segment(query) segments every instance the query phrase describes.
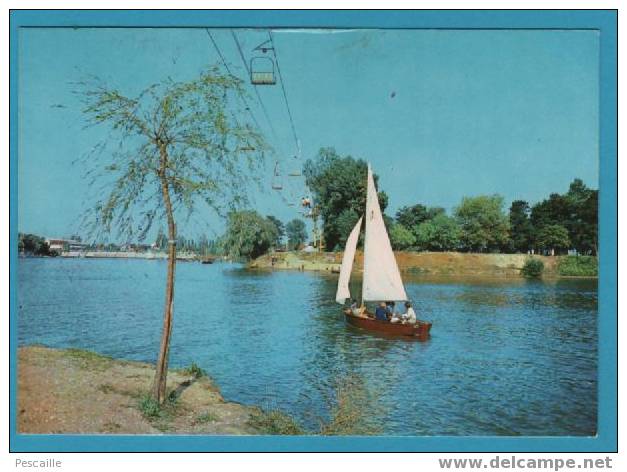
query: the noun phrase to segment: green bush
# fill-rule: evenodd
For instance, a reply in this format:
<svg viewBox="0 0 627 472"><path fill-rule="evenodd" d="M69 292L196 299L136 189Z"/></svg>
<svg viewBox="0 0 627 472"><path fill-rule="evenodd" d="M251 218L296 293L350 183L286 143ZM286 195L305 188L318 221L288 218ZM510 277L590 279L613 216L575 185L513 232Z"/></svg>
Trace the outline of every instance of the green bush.
<svg viewBox="0 0 627 472"><path fill-rule="evenodd" d="M526 261L522 269L521 268L521 273L524 277L529 278L537 278L541 277L544 270L544 264L541 260L532 258Z"/></svg>
<svg viewBox="0 0 627 472"><path fill-rule="evenodd" d="M276 435L300 435L304 433L303 429L298 424L293 418L286 414L277 410L267 411L260 410L257 412L252 414L248 420L248 424L258 430L261 434Z"/></svg>
<svg viewBox="0 0 627 472"><path fill-rule="evenodd" d="M182 371L185 375L189 375L192 376L197 379L204 377L207 375L205 371L199 366L194 362L192 362L190 366L186 368L182 369Z"/></svg>
<svg viewBox="0 0 627 472"><path fill-rule="evenodd" d="M146 394L141 397L139 404L139 408L143 416L148 419L156 419L162 416L163 412L158 402L149 394Z"/></svg>
<svg viewBox="0 0 627 472"><path fill-rule="evenodd" d="M598 261L596 257L592 256L566 256L559 259L558 268L558 273L562 276L588 276L593 277L598 275Z"/></svg>

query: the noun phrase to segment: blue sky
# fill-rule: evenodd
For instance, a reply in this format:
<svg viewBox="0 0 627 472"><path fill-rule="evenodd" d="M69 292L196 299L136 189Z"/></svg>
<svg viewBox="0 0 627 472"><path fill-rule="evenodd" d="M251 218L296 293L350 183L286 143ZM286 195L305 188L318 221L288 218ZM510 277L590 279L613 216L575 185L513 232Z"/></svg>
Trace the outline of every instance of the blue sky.
<svg viewBox="0 0 627 472"><path fill-rule="evenodd" d="M389 215L402 206L418 203L454 209L463 196L499 193L508 203L519 198L535 203L553 192L564 192L575 176L596 189L598 178L598 34L594 31L421 30L315 31L274 31L278 58L301 150L301 163L324 146L370 161L389 197ZM82 178L85 169L72 163L106 135L103 129L84 129L79 105L72 92L72 83L94 74L131 97L150 84L163 79L187 80L219 59L204 29L21 29L19 39L19 119L18 208L19 230L50 236L66 236L78 231L78 215L91 204L87 181ZM285 173L297 152L281 88L277 85L258 88L274 129L273 133L250 87L252 109L269 142L275 147ZM273 159L269 159L262 189L251 188L256 208L263 214L273 214L285 221L299 216L297 209L286 204L302 195L303 179L284 177L282 195L271 190ZM234 73L245 79L245 70L229 29L211 31ZM252 50L269 37L265 31L236 30L245 58L260 55ZM223 221L209 212L199 217L218 235L223 229ZM179 232L194 237L200 227L179 225Z"/></svg>

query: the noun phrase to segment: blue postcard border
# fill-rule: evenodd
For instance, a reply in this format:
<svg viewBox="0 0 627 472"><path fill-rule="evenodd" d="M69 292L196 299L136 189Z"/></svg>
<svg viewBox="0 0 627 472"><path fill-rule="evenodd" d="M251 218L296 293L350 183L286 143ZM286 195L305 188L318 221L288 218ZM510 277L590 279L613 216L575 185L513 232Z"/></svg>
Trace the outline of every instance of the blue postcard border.
<svg viewBox="0 0 627 472"><path fill-rule="evenodd" d="M422 451L437 452L616 452L618 447L617 396L617 207L617 10L371 10L367 11L349 10L152 10L13 10L10 14L10 345L10 451L15 452L75 452L162 451L191 452L278 451L339 452L348 451L377 452ZM598 432L595 437L397 437L245 436L241 437L209 436L33 435L18 434L16 428L17 358L16 307L18 140L18 30L27 27L302 27L454 29L592 29L600 31L600 119L599 228L599 339Z"/></svg>

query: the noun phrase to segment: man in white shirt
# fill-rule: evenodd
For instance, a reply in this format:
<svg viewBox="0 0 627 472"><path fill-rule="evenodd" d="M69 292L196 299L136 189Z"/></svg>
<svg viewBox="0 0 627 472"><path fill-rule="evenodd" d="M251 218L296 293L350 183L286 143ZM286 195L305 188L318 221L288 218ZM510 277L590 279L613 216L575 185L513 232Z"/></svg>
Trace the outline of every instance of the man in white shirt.
<svg viewBox="0 0 627 472"><path fill-rule="evenodd" d="M415 324L417 320L416 314L411 304L408 300L405 304L406 309L406 313L403 316L403 323L406 324Z"/></svg>

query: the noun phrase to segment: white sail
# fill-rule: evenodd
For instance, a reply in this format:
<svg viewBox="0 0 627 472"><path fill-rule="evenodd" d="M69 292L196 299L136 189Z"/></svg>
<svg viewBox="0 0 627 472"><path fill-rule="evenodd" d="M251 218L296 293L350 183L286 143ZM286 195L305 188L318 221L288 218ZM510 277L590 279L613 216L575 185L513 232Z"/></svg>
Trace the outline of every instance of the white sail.
<svg viewBox="0 0 627 472"><path fill-rule="evenodd" d="M363 277L362 296L363 301L401 301L408 300L384 223L370 166L368 165L367 197L365 219L364 273Z"/></svg>
<svg viewBox="0 0 627 472"><path fill-rule="evenodd" d="M361 216L348 237L343 257L338 283L336 297L336 302L340 304L344 304L345 300L350 297L349 285L350 276L354 259L357 244L362 221Z"/></svg>

